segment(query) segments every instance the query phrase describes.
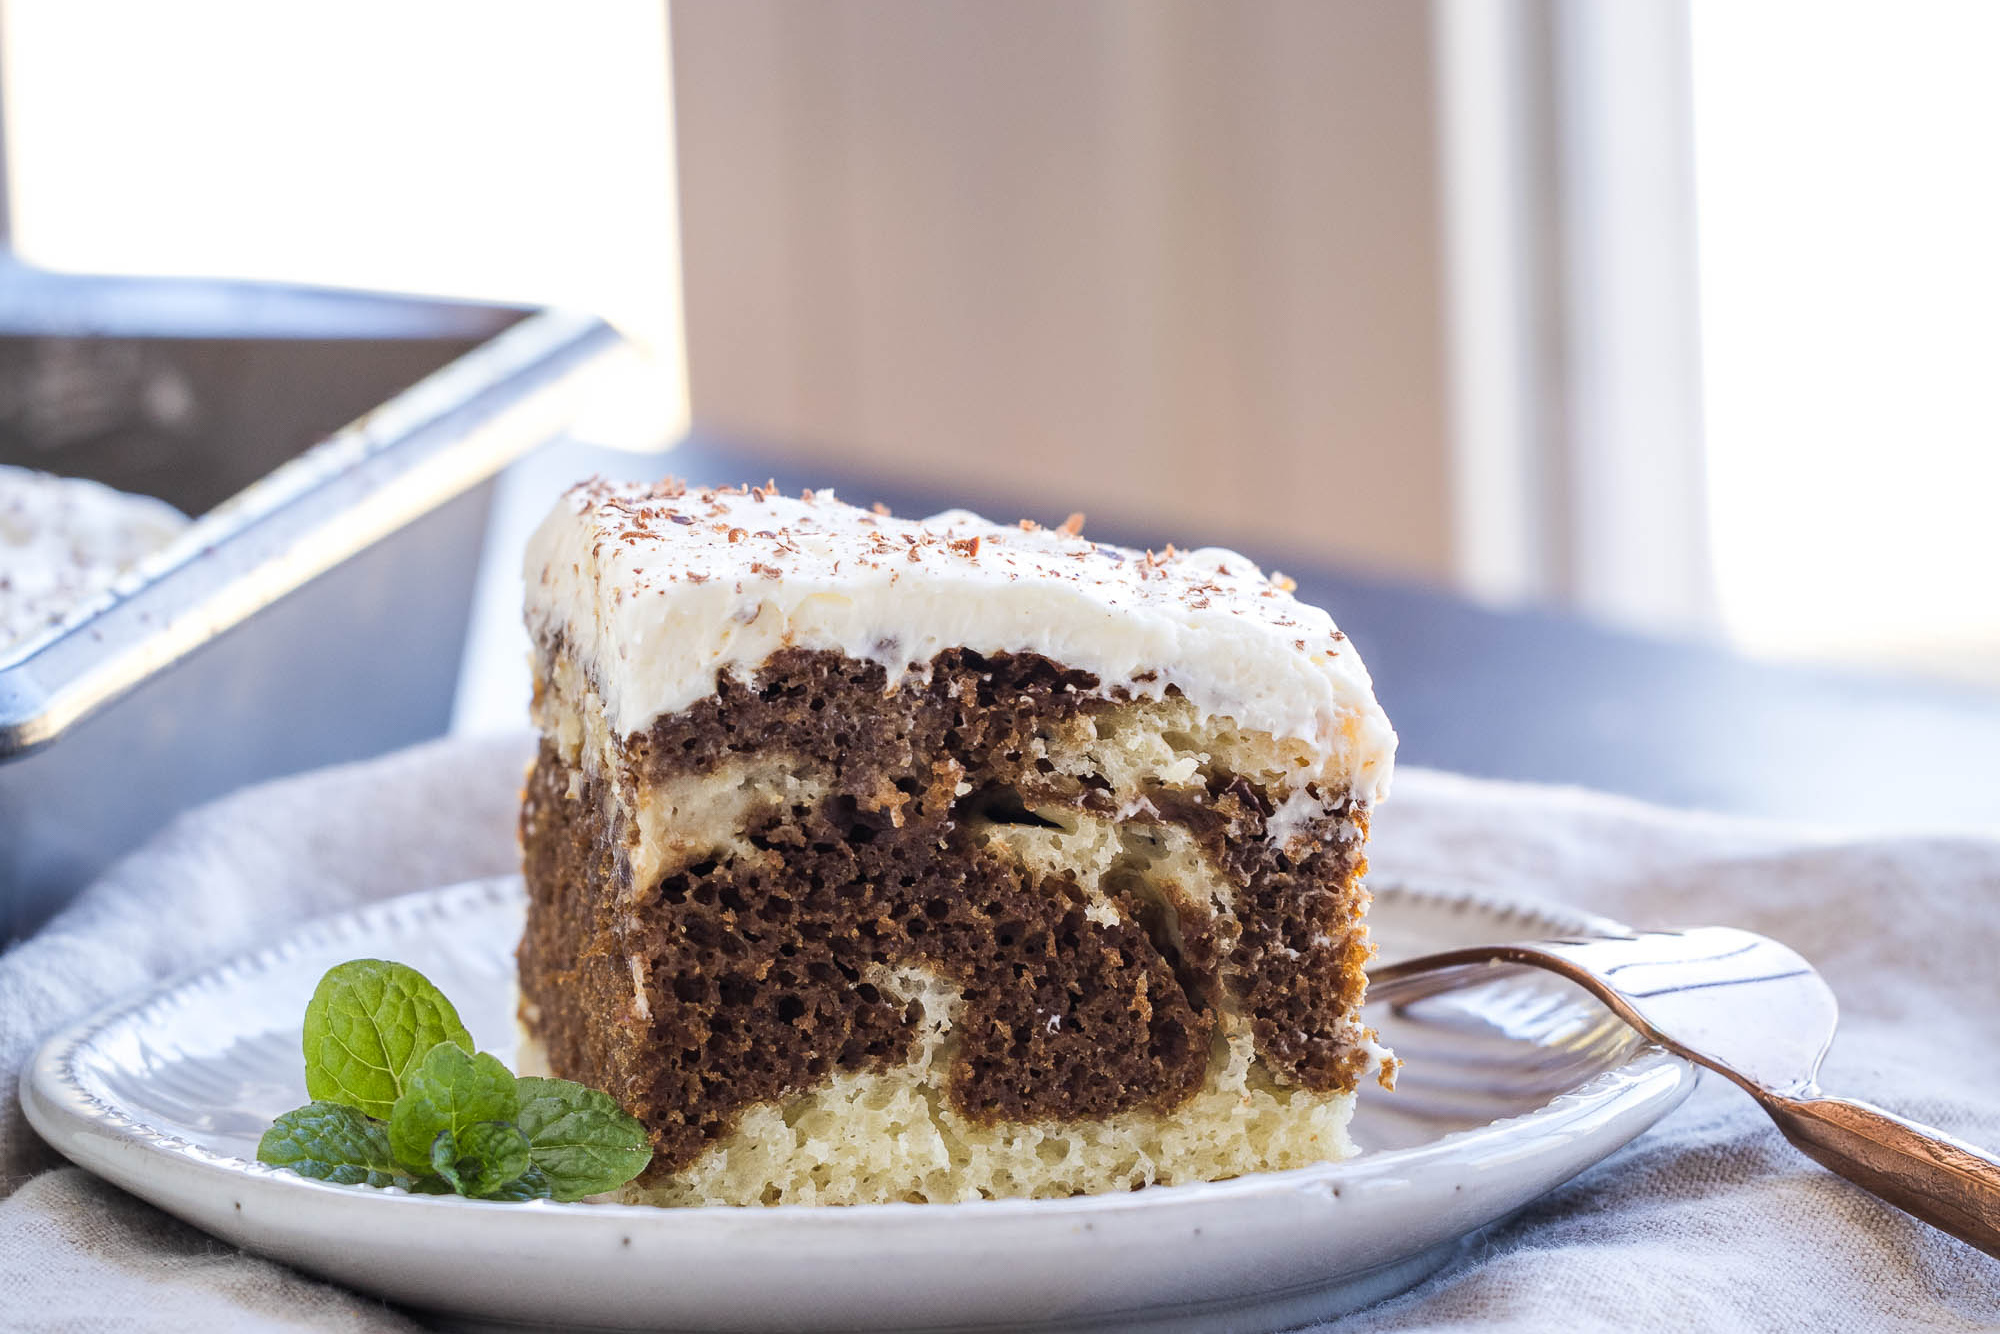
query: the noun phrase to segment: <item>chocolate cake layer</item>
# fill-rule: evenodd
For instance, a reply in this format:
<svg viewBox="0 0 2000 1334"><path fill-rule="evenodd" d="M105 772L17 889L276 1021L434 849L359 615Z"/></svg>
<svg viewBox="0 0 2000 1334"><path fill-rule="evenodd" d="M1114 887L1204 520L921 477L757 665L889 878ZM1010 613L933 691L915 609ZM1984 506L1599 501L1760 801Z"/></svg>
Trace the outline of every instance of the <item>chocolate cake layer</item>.
<svg viewBox="0 0 2000 1334"><path fill-rule="evenodd" d="M1246 1015L1272 1076L1316 1090L1351 1090L1370 1060L1347 1016L1362 993L1365 817L1332 794L1283 841L1266 838L1278 804L1260 783L1212 764L1182 783L1154 783L1139 802L1113 800L1111 782L1052 763L1085 718L1122 707L1121 693L1037 655L947 651L892 691L883 666L828 651L787 650L770 657L750 683L722 673L715 694L614 745L613 776L543 744L521 817L531 908L520 960L525 1013L557 1073L609 1089L654 1132L657 1174L682 1166L730 1130L743 1109L808 1089L838 1070L886 1069L907 1059L920 1016L874 981L897 967L919 966L960 989L947 1097L974 1121L1070 1120L1179 1105L1202 1086L1221 1009ZM633 884L629 816L611 792L639 793L775 757L814 779L822 797L753 812L742 829L742 849L663 868L646 883ZM1089 818L1184 828L1234 892L1232 920L1221 933L1198 895L1136 860L1103 876L1115 913L1096 909L1074 876L1009 857L989 835L998 824L1042 825L1064 809Z"/></svg>

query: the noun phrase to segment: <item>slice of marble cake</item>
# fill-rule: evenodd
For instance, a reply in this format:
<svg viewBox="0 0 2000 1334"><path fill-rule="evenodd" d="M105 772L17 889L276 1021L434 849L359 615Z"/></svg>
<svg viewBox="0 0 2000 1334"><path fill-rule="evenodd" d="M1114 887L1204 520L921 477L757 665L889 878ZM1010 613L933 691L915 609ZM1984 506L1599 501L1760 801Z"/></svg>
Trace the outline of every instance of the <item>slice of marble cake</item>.
<svg viewBox="0 0 2000 1334"><path fill-rule="evenodd" d="M1088 542L1075 528L1002 527L960 511L912 523L817 496L590 482L571 490L535 535L525 563L541 743L520 818L531 907L518 961L529 1052L557 1074L608 1090L652 1131L655 1166L625 1197L660 1204L856 1203L1069 1195L1229 1177L1344 1157L1356 1085L1385 1062L1359 1018L1368 948L1363 880L1368 816L1390 779L1395 739L1357 654L1329 618L1232 551L1145 553Z"/></svg>

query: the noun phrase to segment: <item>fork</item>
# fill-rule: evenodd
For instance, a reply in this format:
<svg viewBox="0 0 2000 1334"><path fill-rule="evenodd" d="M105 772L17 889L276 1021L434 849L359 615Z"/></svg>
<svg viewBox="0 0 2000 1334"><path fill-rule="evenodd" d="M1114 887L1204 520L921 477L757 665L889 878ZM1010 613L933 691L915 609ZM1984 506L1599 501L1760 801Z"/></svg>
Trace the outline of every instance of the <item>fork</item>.
<svg viewBox="0 0 2000 1334"><path fill-rule="evenodd" d="M1682 930L1460 948L1370 969L1368 999L1397 1007L1493 977L1496 969L1527 967L1552 971L1581 986L1650 1041L1728 1077L1755 1098L1791 1143L1827 1168L1910 1214L2000 1259L2000 1159L1955 1137L1864 1102L1824 1094L1817 1083L1820 1065L1833 1039L1839 1014L1831 989L1802 957L1775 940L1733 928L1701 927Z"/></svg>

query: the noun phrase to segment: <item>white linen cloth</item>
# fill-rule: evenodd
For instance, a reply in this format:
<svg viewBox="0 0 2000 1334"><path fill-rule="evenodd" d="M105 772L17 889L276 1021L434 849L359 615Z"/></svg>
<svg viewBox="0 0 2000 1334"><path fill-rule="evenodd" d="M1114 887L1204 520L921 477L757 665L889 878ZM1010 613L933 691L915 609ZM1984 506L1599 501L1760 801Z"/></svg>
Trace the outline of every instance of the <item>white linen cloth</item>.
<svg viewBox="0 0 2000 1334"><path fill-rule="evenodd" d="M111 871L47 929L0 957L0 1329L389 1330L419 1328L409 1315L227 1247L63 1162L25 1125L15 1094L19 1072L41 1039L66 1021L171 974L260 945L299 921L363 902L514 867L513 817L526 741L447 742L251 789L189 814ZM1859 840L1658 809L1586 792L1475 781L1406 768L1376 822L1376 874L1437 877L1575 905L1643 925L1736 924L1784 939L1821 967L1842 1001L1844 1021L1824 1082L1993 1147L2000 1133L2000 841L1929 838ZM1709 1078L1691 1101L1634 1144L1491 1233L1473 1252L1410 1292L1340 1323L1346 1330L2000 1329L2000 1263L1881 1204L1795 1153L1741 1092Z"/></svg>

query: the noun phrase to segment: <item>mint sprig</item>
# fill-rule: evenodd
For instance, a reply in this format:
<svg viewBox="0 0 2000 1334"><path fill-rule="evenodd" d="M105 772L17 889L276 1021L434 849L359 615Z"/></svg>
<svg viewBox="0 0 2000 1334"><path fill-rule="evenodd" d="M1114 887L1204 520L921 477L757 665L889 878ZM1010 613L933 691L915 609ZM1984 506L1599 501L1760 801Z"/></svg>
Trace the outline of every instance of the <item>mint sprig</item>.
<svg viewBox="0 0 2000 1334"><path fill-rule="evenodd" d="M266 1164L290 1168L298 1174L339 1184L398 1185L407 1174L394 1159L383 1125L353 1108L329 1102L316 1101L281 1115L259 1140L258 1159Z"/></svg>
<svg viewBox="0 0 2000 1334"><path fill-rule="evenodd" d="M519 1111L514 1075L496 1058L486 1053L474 1054L449 1042L435 1045L411 1073L405 1089L392 1108L388 1126L389 1144L398 1161L421 1170L434 1166L434 1144L443 1136L461 1135L473 1124L485 1122L512 1125Z"/></svg>
<svg viewBox="0 0 2000 1334"><path fill-rule="evenodd" d="M645 1170L652 1152L644 1127L605 1093L566 1080L513 1076L495 1056L478 1052L449 1000L416 969L383 960L354 960L331 969L317 987L306 1014L303 1043L308 1091L315 1100L278 1118L259 1142L258 1160L333 1184L400 1187L417 1194L456 1193L475 1198L516 1201L549 1198L568 1202L618 1188Z"/></svg>
<svg viewBox="0 0 2000 1334"><path fill-rule="evenodd" d="M485 1198L519 1180L532 1166L527 1138L516 1125L501 1121L483 1121L470 1124L457 1131L445 1130L437 1134L430 1153L430 1166L462 1195Z"/></svg>
<svg viewBox="0 0 2000 1334"><path fill-rule="evenodd" d="M551 1198L551 1193L546 1177L531 1162L530 1166L517 1178L490 1194L485 1198L507 1201L524 1201L536 1199Z"/></svg>
<svg viewBox="0 0 2000 1334"><path fill-rule="evenodd" d="M518 1125L528 1139L532 1160L546 1179L552 1197L567 1202L612 1189L638 1175L650 1160L652 1150L643 1126L627 1114L607 1094L570 1081L525 1076L517 1081L520 1103Z"/></svg>
<svg viewBox="0 0 2000 1334"><path fill-rule="evenodd" d="M303 1039L308 1094L314 1099L348 1105L378 1119L386 1119L405 1088L408 1071L438 1043L452 1043L470 1051L474 1043L448 999L418 971L398 963L363 958L336 966L324 976L307 1007Z"/></svg>

